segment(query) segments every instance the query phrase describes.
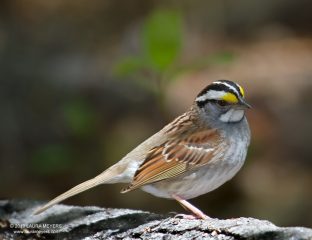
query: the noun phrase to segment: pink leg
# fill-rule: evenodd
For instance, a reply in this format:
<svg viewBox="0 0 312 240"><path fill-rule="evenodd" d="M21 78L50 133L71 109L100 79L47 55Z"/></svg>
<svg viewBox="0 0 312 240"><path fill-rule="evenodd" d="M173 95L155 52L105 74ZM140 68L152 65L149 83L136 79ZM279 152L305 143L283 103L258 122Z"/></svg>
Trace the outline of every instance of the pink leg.
<svg viewBox="0 0 312 240"><path fill-rule="evenodd" d="M198 218L203 219L208 219L210 218L206 215L200 210L194 206L190 203L176 195L172 195L172 197L182 205L185 209L190 211L192 213Z"/></svg>

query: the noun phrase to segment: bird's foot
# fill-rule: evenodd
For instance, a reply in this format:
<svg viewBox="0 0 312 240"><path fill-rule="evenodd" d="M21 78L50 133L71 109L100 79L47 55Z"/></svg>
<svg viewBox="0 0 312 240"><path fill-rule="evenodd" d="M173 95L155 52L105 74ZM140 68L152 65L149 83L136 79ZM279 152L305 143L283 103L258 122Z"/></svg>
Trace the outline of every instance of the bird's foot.
<svg viewBox="0 0 312 240"><path fill-rule="evenodd" d="M183 214L178 214L174 216L174 218L178 218L182 219L193 220L199 219L206 220L210 219L210 217L204 214L195 215Z"/></svg>
<svg viewBox="0 0 312 240"><path fill-rule="evenodd" d="M178 214L173 217L176 218L177 218L189 220L192 220L199 219L193 215L183 214Z"/></svg>
<svg viewBox="0 0 312 240"><path fill-rule="evenodd" d="M207 220L211 218L209 217L203 213L200 209L197 208L187 201L177 195L172 195L173 198L179 202L182 206L183 207L187 210L191 212L195 218L200 219Z"/></svg>

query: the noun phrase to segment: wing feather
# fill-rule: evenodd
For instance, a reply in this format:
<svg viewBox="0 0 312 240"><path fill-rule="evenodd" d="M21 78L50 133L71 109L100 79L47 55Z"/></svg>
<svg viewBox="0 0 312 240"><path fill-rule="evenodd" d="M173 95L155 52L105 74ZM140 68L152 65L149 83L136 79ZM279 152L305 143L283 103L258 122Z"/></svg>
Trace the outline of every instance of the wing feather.
<svg viewBox="0 0 312 240"><path fill-rule="evenodd" d="M180 139L179 141L170 139L161 145L153 148L146 157L144 161L136 172L132 182L128 187L122 190L123 193L136 189L145 185L172 178L180 175L191 169L204 165L210 162L213 157L219 150L221 146L221 137L217 130L213 129L207 129L188 134L184 137L176 138L174 139Z"/></svg>

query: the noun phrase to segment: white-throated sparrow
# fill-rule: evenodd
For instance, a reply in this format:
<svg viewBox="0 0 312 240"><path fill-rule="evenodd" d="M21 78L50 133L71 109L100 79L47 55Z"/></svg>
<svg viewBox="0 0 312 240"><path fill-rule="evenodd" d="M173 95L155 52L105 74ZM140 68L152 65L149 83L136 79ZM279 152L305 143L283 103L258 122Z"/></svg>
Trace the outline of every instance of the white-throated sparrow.
<svg viewBox="0 0 312 240"><path fill-rule="evenodd" d="M35 214L40 213L52 206L74 195L101 184L122 183L131 183L120 192L124 193L139 188L156 196L164 198L174 199L199 218L207 218L207 215L185 200L210 192L229 180L237 173L244 163L250 140L250 132L247 120L245 116L245 109L251 107L244 101L244 90L240 85L228 80L220 80L212 83L199 93L190 109L167 125L158 132L139 145L118 162L97 176L76 186L52 200L37 210Z"/></svg>

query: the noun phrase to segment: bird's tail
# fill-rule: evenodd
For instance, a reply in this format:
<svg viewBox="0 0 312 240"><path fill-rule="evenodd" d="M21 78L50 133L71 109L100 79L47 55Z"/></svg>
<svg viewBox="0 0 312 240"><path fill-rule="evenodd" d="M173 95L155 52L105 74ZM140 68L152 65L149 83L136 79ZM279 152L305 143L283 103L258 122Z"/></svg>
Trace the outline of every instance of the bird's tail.
<svg viewBox="0 0 312 240"><path fill-rule="evenodd" d="M78 185L74 187L62 194L53 199L43 206L37 209L33 214L36 215L41 213L56 204L64 200L80 193L94 187L104 183L110 183L110 180L115 176L111 173L110 168L105 171L97 176Z"/></svg>

